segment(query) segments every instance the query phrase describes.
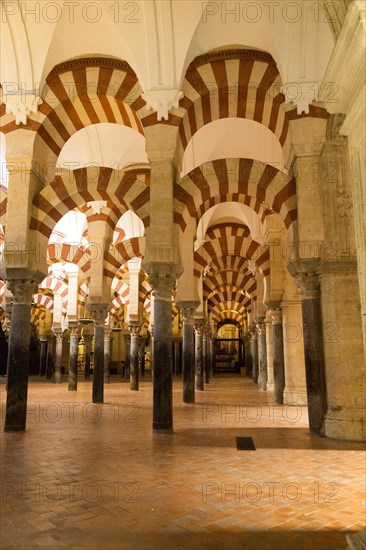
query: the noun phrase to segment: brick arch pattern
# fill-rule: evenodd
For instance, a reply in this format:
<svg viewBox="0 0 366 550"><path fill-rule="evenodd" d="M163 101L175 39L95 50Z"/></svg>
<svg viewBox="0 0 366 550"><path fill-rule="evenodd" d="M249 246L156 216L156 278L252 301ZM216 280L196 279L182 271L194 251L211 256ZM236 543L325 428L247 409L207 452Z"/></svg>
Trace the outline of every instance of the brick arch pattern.
<svg viewBox="0 0 366 550"><path fill-rule="evenodd" d="M46 146L49 151L48 159L52 162L56 161L63 147L73 134L89 125L105 122L120 124L134 129L143 135L144 133L141 118L149 114L145 107L146 103L142 98L142 88L135 73L126 61L109 58L94 57L72 60L59 64L51 71L46 80L46 84L42 92L43 102L40 106L37 114L31 114L28 121L27 129L37 132L37 148L42 147L41 142ZM5 105L0 110L2 132L7 133L17 130L13 116L5 114Z"/></svg>
<svg viewBox="0 0 366 550"><path fill-rule="evenodd" d="M180 180L174 187L174 220L179 226L183 233L191 216L198 222L204 213L213 206L225 202L235 202L245 204L254 210L263 222L266 216L275 212L279 214L288 229L297 218L296 184L295 179L288 176L274 167L252 159L235 158L231 159L221 159L206 163L194 169Z"/></svg>
<svg viewBox="0 0 366 550"><path fill-rule="evenodd" d="M108 221L113 229L119 219L125 211L132 210L141 218L145 226L149 226L150 170L145 166L118 171L103 167L92 167L79 169L74 171L62 170L52 183L47 186L34 197L30 228L39 232L48 238L57 222L68 212L84 205L90 201L107 201L113 215Z"/></svg>

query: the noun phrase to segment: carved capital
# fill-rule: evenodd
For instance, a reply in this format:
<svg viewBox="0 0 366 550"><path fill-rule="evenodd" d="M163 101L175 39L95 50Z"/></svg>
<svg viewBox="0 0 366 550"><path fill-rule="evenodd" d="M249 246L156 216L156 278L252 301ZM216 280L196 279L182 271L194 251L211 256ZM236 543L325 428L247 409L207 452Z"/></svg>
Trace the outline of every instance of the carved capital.
<svg viewBox="0 0 366 550"><path fill-rule="evenodd" d="M142 97L146 102L146 110L153 110L157 112L158 121L165 120L169 120L169 111L173 108L179 108L179 100L183 98L183 92L178 90L150 90L143 94Z"/></svg>
<svg viewBox="0 0 366 550"><path fill-rule="evenodd" d="M75 338L79 339L79 332L78 325L79 324L71 322L73 323L69 323L68 327L70 332L70 339Z"/></svg>
<svg viewBox="0 0 366 550"><path fill-rule="evenodd" d="M94 321L95 325L95 326L103 328L105 324L105 320L109 309L109 305L101 303L102 304L88 304L88 308Z"/></svg>
<svg viewBox="0 0 366 550"><path fill-rule="evenodd" d="M302 300L309 299L315 299L319 298L320 292L320 283L319 278L317 274L313 272L301 272L296 275L295 282L300 291L300 295Z"/></svg>
<svg viewBox="0 0 366 550"><path fill-rule="evenodd" d="M129 325L128 328L129 332L131 336L138 337L140 332L140 326L138 325Z"/></svg>
<svg viewBox="0 0 366 550"><path fill-rule="evenodd" d="M7 285L8 289L12 292L13 296L13 303L18 304L31 305L32 300L32 296L37 293L38 289L38 283L30 280L18 279L20 280L8 280Z"/></svg>
<svg viewBox="0 0 366 550"><path fill-rule="evenodd" d="M195 319L194 322L194 329L196 336L201 336L203 335L204 327L202 320Z"/></svg>
<svg viewBox="0 0 366 550"><path fill-rule="evenodd" d="M257 322L256 326L258 333L259 337L261 335L265 335L266 333L266 324L264 319L262 320Z"/></svg>
<svg viewBox="0 0 366 550"><path fill-rule="evenodd" d="M299 115L303 113L309 114L309 108L311 103L319 101L319 94L320 82L305 82L299 83L295 82L291 82L281 87L281 93L284 93L286 103L292 103L296 105L297 109L297 114Z"/></svg>
<svg viewBox="0 0 366 550"><path fill-rule="evenodd" d="M155 267L149 275L149 280L154 290L155 299L162 299L167 301L171 301L172 292L175 287L176 283L176 277L173 266L167 264L159 267Z"/></svg>
<svg viewBox="0 0 366 550"><path fill-rule="evenodd" d="M28 118L32 112L37 113L39 105L42 103L42 99L38 94L34 93L28 94L23 93L17 94L7 94L4 99L6 107L6 114L11 114L15 117L15 121L16 125L21 125L19 124L27 125Z"/></svg>
<svg viewBox="0 0 366 550"><path fill-rule="evenodd" d="M273 326L274 325L281 325L282 323L282 310L279 308L271 311L271 317Z"/></svg>

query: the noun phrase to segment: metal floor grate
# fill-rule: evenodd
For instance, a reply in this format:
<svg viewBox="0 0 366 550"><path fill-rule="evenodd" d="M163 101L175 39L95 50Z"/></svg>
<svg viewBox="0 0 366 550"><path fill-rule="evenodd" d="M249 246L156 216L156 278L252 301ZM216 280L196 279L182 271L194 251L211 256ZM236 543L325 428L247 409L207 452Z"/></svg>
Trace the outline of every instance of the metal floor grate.
<svg viewBox="0 0 366 550"><path fill-rule="evenodd" d="M237 450L256 450L253 440L251 437L236 437L236 442Z"/></svg>

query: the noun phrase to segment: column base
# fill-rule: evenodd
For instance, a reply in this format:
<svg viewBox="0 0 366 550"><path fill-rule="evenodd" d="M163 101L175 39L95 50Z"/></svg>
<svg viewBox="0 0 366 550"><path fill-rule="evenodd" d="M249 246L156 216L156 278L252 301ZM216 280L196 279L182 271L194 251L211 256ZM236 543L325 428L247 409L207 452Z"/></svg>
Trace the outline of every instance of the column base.
<svg viewBox="0 0 366 550"><path fill-rule="evenodd" d="M153 427L153 435L162 435L166 434L171 435L174 433L173 430L173 428L157 428Z"/></svg>
<svg viewBox="0 0 366 550"><path fill-rule="evenodd" d="M274 384L268 384L267 382L267 386L266 391L269 392L273 392L274 390Z"/></svg>
<svg viewBox="0 0 366 550"><path fill-rule="evenodd" d="M304 406L307 406L307 397L306 388L285 388L284 393L284 404Z"/></svg>
<svg viewBox="0 0 366 550"><path fill-rule="evenodd" d="M366 548L366 527L360 531L361 532L347 534L346 536L346 540L348 544L347 550L365 550Z"/></svg>
<svg viewBox="0 0 366 550"><path fill-rule="evenodd" d="M344 408L340 410L328 412L325 418L325 433L326 437L353 441L366 441L366 426L365 411L360 409Z"/></svg>
<svg viewBox="0 0 366 550"><path fill-rule="evenodd" d="M26 430L26 426L24 425L14 425L10 426L5 426L4 428L4 432L23 432Z"/></svg>

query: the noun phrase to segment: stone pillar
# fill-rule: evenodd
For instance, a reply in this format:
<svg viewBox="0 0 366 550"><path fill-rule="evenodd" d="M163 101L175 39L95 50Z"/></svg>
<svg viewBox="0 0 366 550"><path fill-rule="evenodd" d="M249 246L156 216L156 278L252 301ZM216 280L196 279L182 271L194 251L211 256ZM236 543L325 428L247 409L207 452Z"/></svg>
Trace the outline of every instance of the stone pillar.
<svg viewBox="0 0 366 550"><path fill-rule="evenodd" d="M309 271L297 274L296 280L301 292L302 315L306 379L309 423L310 431L315 434L324 435L324 420L327 408L323 340L323 336L320 297L320 284L318 276L313 272Z"/></svg>
<svg viewBox="0 0 366 550"><path fill-rule="evenodd" d="M139 391L139 362L138 358L139 344L139 337L140 327L135 325L129 325L130 337L130 389L134 391Z"/></svg>
<svg viewBox="0 0 366 550"><path fill-rule="evenodd" d="M177 376L181 375L180 374L180 340L177 338L175 338L174 341L174 374Z"/></svg>
<svg viewBox="0 0 366 550"><path fill-rule="evenodd" d="M182 307L183 323L183 359L182 363L183 377L183 403L195 403L195 360L194 353L195 355L194 332L194 314L196 307L194 304Z"/></svg>
<svg viewBox="0 0 366 550"><path fill-rule="evenodd" d="M40 344L40 357L39 372L39 376L45 376L46 374L46 369L47 349L47 337L42 335L39 340Z"/></svg>
<svg viewBox="0 0 366 550"><path fill-rule="evenodd" d="M52 379L53 375L54 367L53 361L54 353L54 335L52 334L47 337L47 343L46 364L46 379Z"/></svg>
<svg viewBox="0 0 366 550"><path fill-rule="evenodd" d="M251 334L248 330L248 332L245 339L245 363L247 375L250 378L252 378L252 365L251 344Z"/></svg>
<svg viewBox="0 0 366 550"><path fill-rule="evenodd" d="M282 316L281 309L277 308L277 309L272 310L272 330L273 352L273 364L274 384L275 402L278 404L283 404L283 394L285 386L284 356L283 339Z"/></svg>
<svg viewBox="0 0 366 550"><path fill-rule="evenodd" d="M254 325L251 332L250 347L250 351L252 366L252 378L254 383L257 384L258 382L258 350L257 333Z"/></svg>
<svg viewBox="0 0 366 550"><path fill-rule="evenodd" d="M77 376L78 346L79 336L78 331L78 327L77 323L69 323L70 335L70 341L69 362L68 385L68 391L77 391Z"/></svg>
<svg viewBox="0 0 366 550"><path fill-rule="evenodd" d="M83 328L83 336L85 344L85 367L84 376L85 380L90 380L90 375L91 375L90 371L91 353L91 348L92 334L86 333Z"/></svg>
<svg viewBox="0 0 366 550"><path fill-rule="evenodd" d="M195 334L195 389L200 391L204 390L203 360L203 327L202 322L195 320L194 328Z"/></svg>
<svg viewBox="0 0 366 550"><path fill-rule="evenodd" d="M209 377L212 378L214 373L214 347L215 343L212 334L209 338L208 345L209 343Z"/></svg>
<svg viewBox="0 0 366 550"><path fill-rule="evenodd" d="M172 291L175 285L176 278L165 270L163 272L153 273L150 277L150 281L154 289L154 351L153 406L153 431L156 433L172 433L173 429L173 424L172 365L173 361L172 352L172 308L171 301Z"/></svg>
<svg viewBox="0 0 366 550"><path fill-rule="evenodd" d="M53 331L55 335L56 341L55 351L54 370L54 383L61 383L61 365L62 361L63 343L63 332L61 327L53 327Z"/></svg>
<svg viewBox="0 0 366 550"><path fill-rule="evenodd" d="M208 347L208 339L207 330L204 326L203 332L202 345L202 361L204 377L204 383L209 383L209 368Z"/></svg>
<svg viewBox="0 0 366 550"><path fill-rule="evenodd" d="M142 377L145 376L145 350L146 340L144 336L143 336L139 339L140 359L140 372Z"/></svg>
<svg viewBox="0 0 366 550"><path fill-rule="evenodd" d="M4 429L6 432L17 431L25 431L26 424L29 360L30 329L31 309L32 295L37 292L38 285L32 281L28 280L15 280L8 281L7 285L13 294L13 298L10 335L8 357L7 396L5 425Z"/></svg>
<svg viewBox="0 0 366 550"><path fill-rule="evenodd" d="M125 352L126 356L125 363L125 368L124 379L129 381L130 379L130 363L131 345L131 341L130 334L126 333L122 336L124 336L125 344Z"/></svg>
<svg viewBox="0 0 366 550"><path fill-rule="evenodd" d="M104 403L104 336L105 320L107 313L108 305L100 303L102 304L90 304L88 307L94 321L94 357L93 376L92 399L93 403Z"/></svg>
<svg viewBox="0 0 366 550"><path fill-rule="evenodd" d="M259 373L259 379L261 391L267 391L267 360L266 337L266 326L263 318L259 318L256 326L258 333L258 351Z"/></svg>
<svg viewBox="0 0 366 550"><path fill-rule="evenodd" d="M111 329L109 326L105 326L104 329L104 383L110 383L110 364L111 344Z"/></svg>
<svg viewBox="0 0 366 550"><path fill-rule="evenodd" d="M266 318L265 322L266 328L266 339L267 361L267 391L274 391L274 387L273 364L273 356L272 333L272 318L271 311L267 310Z"/></svg>
<svg viewBox="0 0 366 550"><path fill-rule="evenodd" d="M306 383L305 372L304 352L302 318L302 311L300 297L296 299L295 296L292 300L288 299L282 301L281 306L283 317L284 362L285 364L285 379L284 402L286 404L307 405Z"/></svg>

